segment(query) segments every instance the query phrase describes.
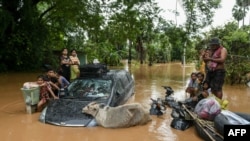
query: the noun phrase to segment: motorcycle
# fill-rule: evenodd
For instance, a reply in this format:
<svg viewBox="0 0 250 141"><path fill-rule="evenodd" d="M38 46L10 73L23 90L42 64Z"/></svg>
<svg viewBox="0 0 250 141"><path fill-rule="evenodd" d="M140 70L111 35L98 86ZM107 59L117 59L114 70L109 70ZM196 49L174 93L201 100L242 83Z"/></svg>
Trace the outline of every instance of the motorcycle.
<svg viewBox="0 0 250 141"><path fill-rule="evenodd" d="M164 104L162 99L161 98L157 98L157 100L155 100L151 98L152 102L150 110L150 115L155 115L160 116L164 114L166 110L166 108L165 104Z"/></svg>
<svg viewBox="0 0 250 141"><path fill-rule="evenodd" d="M174 92L174 90L169 86L161 86L166 90L165 95L165 102L164 100L165 105L167 105L172 108L173 107L178 106L178 104L175 100L173 96Z"/></svg>
<svg viewBox="0 0 250 141"><path fill-rule="evenodd" d="M183 109L182 104L183 104L182 102L178 102L174 99L173 94L174 94L174 90L169 86L161 86L166 90L165 95L165 104L172 108L171 117L173 118L170 125L173 128L179 130L185 130L191 126L192 125L192 121L188 113Z"/></svg>

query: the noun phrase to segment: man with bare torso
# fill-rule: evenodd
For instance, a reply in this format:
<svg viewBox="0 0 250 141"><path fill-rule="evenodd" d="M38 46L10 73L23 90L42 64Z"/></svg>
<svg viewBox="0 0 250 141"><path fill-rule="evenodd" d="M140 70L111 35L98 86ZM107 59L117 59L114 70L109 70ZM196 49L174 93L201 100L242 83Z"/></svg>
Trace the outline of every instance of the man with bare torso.
<svg viewBox="0 0 250 141"><path fill-rule="evenodd" d="M216 95L218 98L222 99L223 94L222 89L224 82L226 72L225 69L225 62L227 55L227 50L220 44L220 40L217 38L212 38L210 41L209 45L212 53L212 55L208 57L204 57L203 59L205 62L209 62L209 66L208 67L209 69L206 75L206 81L208 81L211 88L212 93Z"/></svg>

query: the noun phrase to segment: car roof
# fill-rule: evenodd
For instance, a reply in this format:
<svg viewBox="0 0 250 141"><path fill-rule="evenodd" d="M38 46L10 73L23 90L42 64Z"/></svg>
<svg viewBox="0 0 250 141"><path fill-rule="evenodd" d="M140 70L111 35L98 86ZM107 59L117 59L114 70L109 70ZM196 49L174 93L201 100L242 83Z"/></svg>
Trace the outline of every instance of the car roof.
<svg viewBox="0 0 250 141"><path fill-rule="evenodd" d="M117 70L113 69L114 70L109 70L106 64L101 63L98 63L94 64L87 64L80 66L80 75L79 79L90 78L100 78L113 79L117 79L115 78L120 77L127 76L127 72L128 73L126 70L122 69Z"/></svg>

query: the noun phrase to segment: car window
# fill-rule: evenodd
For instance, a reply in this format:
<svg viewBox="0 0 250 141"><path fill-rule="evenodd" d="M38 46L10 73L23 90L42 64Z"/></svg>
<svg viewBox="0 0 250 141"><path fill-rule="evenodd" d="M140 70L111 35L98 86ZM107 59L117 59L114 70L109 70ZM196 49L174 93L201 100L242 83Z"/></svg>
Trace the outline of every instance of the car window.
<svg viewBox="0 0 250 141"><path fill-rule="evenodd" d="M107 97L110 95L111 91L112 84L112 80L94 79L80 79L71 83L68 87L68 92L70 96L79 97Z"/></svg>

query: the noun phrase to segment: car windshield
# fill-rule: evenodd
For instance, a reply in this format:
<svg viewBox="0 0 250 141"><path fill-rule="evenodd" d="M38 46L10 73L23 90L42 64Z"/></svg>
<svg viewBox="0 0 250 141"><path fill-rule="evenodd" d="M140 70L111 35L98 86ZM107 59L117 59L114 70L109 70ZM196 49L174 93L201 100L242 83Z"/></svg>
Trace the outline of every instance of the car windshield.
<svg viewBox="0 0 250 141"><path fill-rule="evenodd" d="M93 99L100 98L108 98L111 92L112 80L100 79L79 79L74 81L68 86L67 91L68 89L68 94L70 97L79 98L84 98L89 99L89 98Z"/></svg>

